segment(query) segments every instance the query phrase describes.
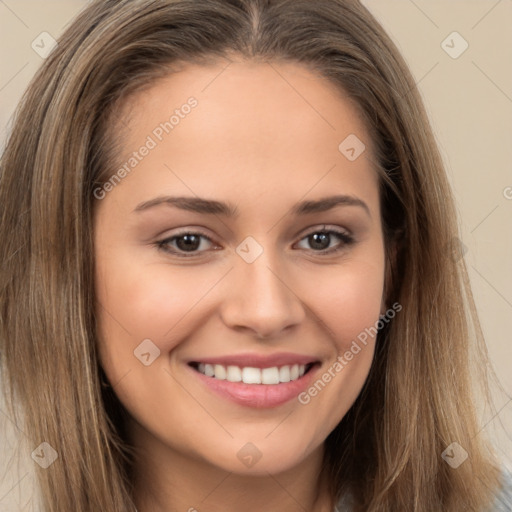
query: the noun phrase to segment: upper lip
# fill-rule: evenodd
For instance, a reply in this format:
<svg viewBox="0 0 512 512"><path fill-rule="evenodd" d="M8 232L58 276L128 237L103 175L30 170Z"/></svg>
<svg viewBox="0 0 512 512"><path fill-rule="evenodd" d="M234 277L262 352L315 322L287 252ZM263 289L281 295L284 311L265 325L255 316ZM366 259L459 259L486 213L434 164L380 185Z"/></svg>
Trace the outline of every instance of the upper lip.
<svg viewBox="0 0 512 512"><path fill-rule="evenodd" d="M305 365L317 362L318 358L308 355L282 352L269 355L265 355L256 353L248 353L234 354L216 357L202 357L195 359L189 359L188 364L194 363L217 364L225 366L233 366L246 367L263 368L299 364Z"/></svg>

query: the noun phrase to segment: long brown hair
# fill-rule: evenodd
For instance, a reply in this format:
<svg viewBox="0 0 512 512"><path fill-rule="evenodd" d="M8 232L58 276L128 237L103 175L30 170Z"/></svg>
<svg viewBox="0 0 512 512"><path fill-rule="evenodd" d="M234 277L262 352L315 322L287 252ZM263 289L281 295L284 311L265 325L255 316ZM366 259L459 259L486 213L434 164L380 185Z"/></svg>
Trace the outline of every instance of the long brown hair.
<svg viewBox="0 0 512 512"><path fill-rule="evenodd" d="M375 167L380 176L382 213L390 275L386 287L388 303L399 302L404 310L379 332L374 361L364 388L347 414L326 440L325 470L334 499L350 492L355 511L478 511L490 503L499 485L499 463L481 435L477 417L477 397L492 402L488 386L487 355L468 282L464 259L458 256L456 212L442 162L414 80L394 44L364 6L353 0L101 0L92 2L68 28L31 83L18 109L13 130L1 161L0 192L0 239L1 279L0 353L10 414L16 418L21 404L24 430L36 447L43 439L57 451L60 460L38 474L45 512L133 511L131 480L132 453L123 428L125 413L112 388L103 386L96 345L93 240L94 189L114 174L117 141L113 134L119 106L133 93L171 72L174 63L206 63L232 56L271 62L281 60L303 64L350 95L359 106L375 145ZM455 440L470 456L455 470L444 461L441 454Z"/></svg>

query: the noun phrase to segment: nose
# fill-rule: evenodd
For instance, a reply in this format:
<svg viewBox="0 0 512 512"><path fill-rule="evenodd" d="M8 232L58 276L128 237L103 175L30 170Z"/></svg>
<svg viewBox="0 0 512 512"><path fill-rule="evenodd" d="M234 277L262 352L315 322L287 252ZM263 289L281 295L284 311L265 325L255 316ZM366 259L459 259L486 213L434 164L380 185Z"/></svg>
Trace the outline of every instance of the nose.
<svg viewBox="0 0 512 512"><path fill-rule="evenodd" d="M267 250L251 264L241 259L235 263L235 268L229 274L229 282L225 283L225 294L222 301L221 312L221 317L225 325L239 332L246 332L260 339L278 337L284 330L290 330L301 323L305 316L305 307L294 289L289 272L284 271L282 266L277 265L274 260L267 256Z"/></svg>

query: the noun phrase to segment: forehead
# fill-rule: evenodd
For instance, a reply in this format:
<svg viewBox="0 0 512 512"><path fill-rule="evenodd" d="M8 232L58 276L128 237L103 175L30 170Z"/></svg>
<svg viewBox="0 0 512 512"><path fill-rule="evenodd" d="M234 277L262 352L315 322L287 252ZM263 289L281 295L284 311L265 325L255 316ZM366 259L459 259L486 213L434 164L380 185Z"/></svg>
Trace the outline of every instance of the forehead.
<svg viewBox="0 0 512 512"><path fill-rule="evenodd" d="M356 193L360 188L376 187L377 179L372 162L372 144L357 107L344 93L327 80L299 64L278 62L222 61L208 66L186 65L130 98L119 115L128 127L123 133L118 165L125 164L135 151L151 140L152 149L136 166L122 185L127 194L130 190L138 196L153 193L156 185L204 196L215 190L217 195L250 194L254 197L275 190L283 191L297 199L317 189L316 195L325 195L343 183L347 193ZM194 107L190 109L190 98L194 99Z"/></svg>

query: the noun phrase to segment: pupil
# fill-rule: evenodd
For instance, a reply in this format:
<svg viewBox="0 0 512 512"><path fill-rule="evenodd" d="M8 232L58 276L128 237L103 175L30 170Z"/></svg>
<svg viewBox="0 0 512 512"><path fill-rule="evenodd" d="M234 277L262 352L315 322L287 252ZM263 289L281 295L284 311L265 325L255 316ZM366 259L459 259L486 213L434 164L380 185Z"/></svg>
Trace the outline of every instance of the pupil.
<svg viewBox="0 0 512 512"><path fill-rule="evenodd" d="M310 236L314 242L310 245L314 248L321 249L325 249L329 245L328 241L329 235L325 233L316 233ZM324 243L327 242L327 244Z"/></svg>
<svg viewBox="0 0 512 512"><path fill-rule="evenodd" d="M193 250L198 248L199 246L200 241L198 236L194 235L181 235L177 240L177 244L180 249L185 250ZM180 241L184 241L186 243L180 243Z"/></svg>

